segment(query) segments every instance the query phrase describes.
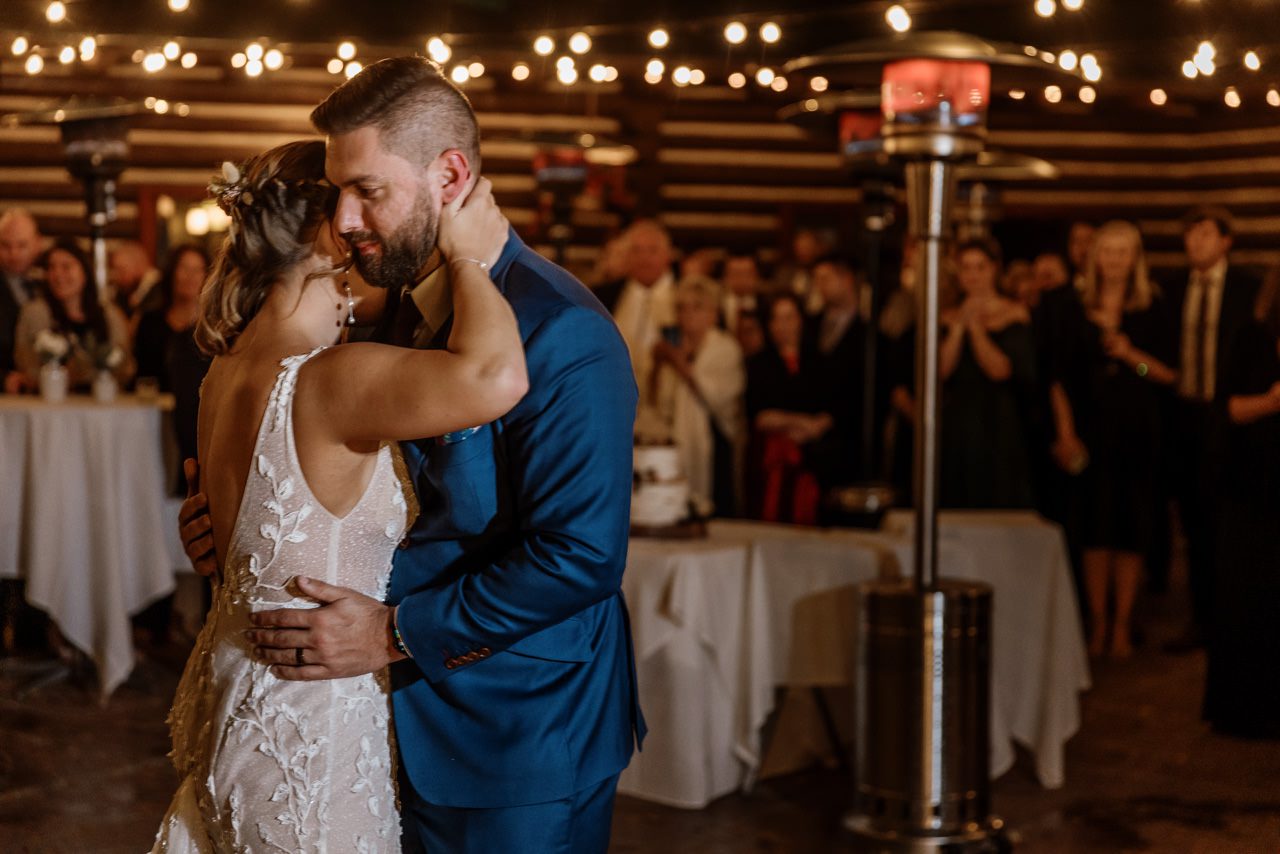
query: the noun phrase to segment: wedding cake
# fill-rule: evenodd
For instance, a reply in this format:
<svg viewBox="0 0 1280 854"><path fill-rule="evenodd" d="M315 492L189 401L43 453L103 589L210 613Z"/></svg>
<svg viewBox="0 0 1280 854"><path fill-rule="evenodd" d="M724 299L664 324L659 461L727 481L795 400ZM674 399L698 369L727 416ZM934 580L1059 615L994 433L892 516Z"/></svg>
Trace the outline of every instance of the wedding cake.
<svg viewBox="0 0 1280 854"><path fill-rule="evenodd" d="M660 445L636 445L634 451L634 482L631 509L631 524L640 528L667 528L685 522L690 516L690 487L681 467L677 450L673 444Z"/></svg>

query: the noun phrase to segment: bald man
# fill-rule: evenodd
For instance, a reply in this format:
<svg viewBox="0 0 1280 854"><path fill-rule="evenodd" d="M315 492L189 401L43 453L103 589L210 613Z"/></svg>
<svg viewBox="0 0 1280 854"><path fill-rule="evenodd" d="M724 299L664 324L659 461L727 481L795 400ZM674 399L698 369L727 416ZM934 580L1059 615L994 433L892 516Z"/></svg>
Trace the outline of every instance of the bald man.
<svg viewBox="0 0 1280 854"><path fill-rule="evenodd" d="M595 294L612 314L627 345L642 398L648 393L652 364L652 350L661 338L663 328L675 325L675 284L672 268L673 255L671 239L666 229L655 220L643 219L635 222L625 231L627 276L624 280L599 286Z"/></svg>
<svg viewBox="0 0 1280 854"><path fill-rule="evenodd" d="M156 286L162 275L155 268L141 243L130 240L118 243L109 255L108 278L113 290L113 296L118 307L133 321L151 309L160 307L163 302L162 292Z"/></svg>
<svg viewBox="0 0 1280 854"><path fill-rule="evenodd" d="M0 373L6 393L15 393L21 389L21 375L16 372L14 359L16 327L21 308L35 293L35 283L30 274L41 248L42 240L36 220L25 210L11 209L0 215L0 280L0 345Z"/></svg>

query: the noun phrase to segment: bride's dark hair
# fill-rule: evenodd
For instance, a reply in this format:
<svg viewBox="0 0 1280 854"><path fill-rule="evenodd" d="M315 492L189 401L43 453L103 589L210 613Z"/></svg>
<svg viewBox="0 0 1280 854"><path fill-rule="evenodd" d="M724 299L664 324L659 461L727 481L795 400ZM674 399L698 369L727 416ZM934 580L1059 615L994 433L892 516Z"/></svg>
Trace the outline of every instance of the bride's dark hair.
<svg viewBox="0 0 1280 854"><path fill-rule="evenodd" d="M331 213L337 192L324 178L325 145L319 140L287 143L254 156L238 167L228 164L210 187L220 206L231 218L231 225L200 298L200 312L194 335L200 350L211 356L225 354L262 306L272 286L287 270L309 257L320 228Z"/></svg>

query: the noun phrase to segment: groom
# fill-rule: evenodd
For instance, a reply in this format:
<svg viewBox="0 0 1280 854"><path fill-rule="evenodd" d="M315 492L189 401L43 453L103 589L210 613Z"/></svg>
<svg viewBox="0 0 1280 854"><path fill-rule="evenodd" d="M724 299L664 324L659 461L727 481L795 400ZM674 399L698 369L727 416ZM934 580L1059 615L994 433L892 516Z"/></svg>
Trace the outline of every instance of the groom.
<svg viewBox="0 0 1280 854"><path fill-rule="evenodd" d="M525 345L531 390L507 416L487 425L402 445L422 511L397 554L387 604L311 579L298 579L300 590L323 604L313 610L260 611L248 636L282 679L324 679L373 672L391 662L406 849L448 852L604 852L607 848L617 779L645 730L637 700L628 615L619 589L627 550L635 388L625 346L609 316L581 283L525 246L513 231L489 274L514 307ZM425 58L399 57L372 64L331 94L311 115L328 144L326 171L341 193L334 219L354 251L356 267L370 283L390 289L379 336L404 346L445 347L451 329L447 266L434 261L439 211L469 187L480 166L477 122L467 99ZM183 536L195 563L210 553L199 495L183 507ZM352 382L394 382L394 377L352 377Z"/></svg>

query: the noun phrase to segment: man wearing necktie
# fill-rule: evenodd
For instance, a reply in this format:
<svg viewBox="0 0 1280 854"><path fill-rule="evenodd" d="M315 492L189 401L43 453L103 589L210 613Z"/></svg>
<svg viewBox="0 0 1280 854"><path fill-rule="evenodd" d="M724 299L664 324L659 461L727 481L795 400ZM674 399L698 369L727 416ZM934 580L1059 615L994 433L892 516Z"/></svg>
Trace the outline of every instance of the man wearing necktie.
<svg viewBox="0 0 1280 854"><path fill-rule="evenodd" d="M1226 349L1234 335L1249 321L1259 286L1257 278L1229 264L1228 253L1232 244L1232 219L1224 208L1204 206L1193 209L1184 220L1184 241L1189 267L1169 288L1174 317L1180 324L1180 364L1172 449L1173 491L1187 545L1193 620L1182 635L1165 648L1171 652L1184 652L1202 646L1211 629L1212 598L1216 544L1214 536L1216 507L1214 501L1221 450L1220 441L1221 401L1218 394Z"/></svg>

